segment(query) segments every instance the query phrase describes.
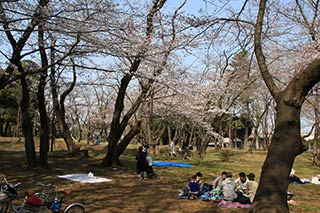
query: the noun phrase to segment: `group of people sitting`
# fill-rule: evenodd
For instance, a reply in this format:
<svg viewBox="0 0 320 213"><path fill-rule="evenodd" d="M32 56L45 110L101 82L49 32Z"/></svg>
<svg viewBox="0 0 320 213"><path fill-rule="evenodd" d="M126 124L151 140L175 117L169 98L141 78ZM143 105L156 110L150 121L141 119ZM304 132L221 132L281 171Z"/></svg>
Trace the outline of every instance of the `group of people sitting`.
<svg viewBox="0 0 320 213"><path fill-rule="evenodd" d="M232 177L232 173L230 172L223 171L219 177L215 178L212 184L203 183L203 175L199 172L192 176L188 186L179 194L181 198L197 199L216 200L223 200L233 202L238 202L242 204L252 204L258 185L259 184L255 181L255 177L254 173L250 173L247 175L243 172L238 173L239 177L234 181Z"/></svg>

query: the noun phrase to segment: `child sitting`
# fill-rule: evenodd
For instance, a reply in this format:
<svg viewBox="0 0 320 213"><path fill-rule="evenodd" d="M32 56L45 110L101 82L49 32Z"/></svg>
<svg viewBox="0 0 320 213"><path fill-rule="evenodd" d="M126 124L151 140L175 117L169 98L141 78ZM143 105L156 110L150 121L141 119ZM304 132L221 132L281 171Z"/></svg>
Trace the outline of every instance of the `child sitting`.
<svg viewBox="0 0 320 213"><path fill-rule="evenodd" d="M203 176L201 172L198 172L194 175L196 175L196 178L199 183L200 187L200 189L203 185L203 179L202 181Z"/></svg>
<svg viewBox="0 0 320 213"><path fill-rule="evenodd" d="M190 191L189 198L192 199L197 199L197 195L199 194L200 188L200 184L198 180L197 181L197 176L195 175L193 175L190 182L189 183L189 187Z"/></svg>

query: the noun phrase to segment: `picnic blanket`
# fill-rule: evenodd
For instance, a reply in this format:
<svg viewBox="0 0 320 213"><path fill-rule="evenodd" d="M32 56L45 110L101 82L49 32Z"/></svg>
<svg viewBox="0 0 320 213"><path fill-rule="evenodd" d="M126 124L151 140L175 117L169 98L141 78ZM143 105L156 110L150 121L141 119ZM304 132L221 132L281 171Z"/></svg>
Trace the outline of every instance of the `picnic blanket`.
<svg viewBox="0 0 320 213"><path fill-rule="evenodd" d="M223 199L222 192L221 190L211 190L207 191L207 190L203 188L200 192L198 196L198 199L203 200L212 201L217 200L215 201ZM190 199L190 191L188 187L185 187L181 190L179 190L179 198L182 199ZM205 182L204 186L206 184Z"/></svg>
<svg viewBox="0 0 320 213"><path fill-rule="evenodd" d="M157 161L153 161L152 164L154 166L159 166L174 167L179 167L190 168L192 167L191 164L187 163L177 162L169 162Z"/></svg>
<svg viewBox="0 0 320 213"><path fill-rule="evenodd" d="M91 172L88 174L81 174L83 173L77 174L59 175L57 176L60 178L66 179L79 182L86 183L97 183L111 181L111 179L104 178L95 176Z"/></svg>
<svg viewBox="0 0 320 213"><path fill-rule="evenodd" d="M308 183L316 184L320 184L320 180L319 176L314 176L310 179L301 179L301 182L297 181L290 182L290 184L310 184Z"/></svg>
<svg viewBox="0 0 320 213"><path fill-rule="evenodd" d="M230 208L249 208L252 206L249 204L242 204L238 202L234 202L222 200L218 205L219 207Z"/></svg>

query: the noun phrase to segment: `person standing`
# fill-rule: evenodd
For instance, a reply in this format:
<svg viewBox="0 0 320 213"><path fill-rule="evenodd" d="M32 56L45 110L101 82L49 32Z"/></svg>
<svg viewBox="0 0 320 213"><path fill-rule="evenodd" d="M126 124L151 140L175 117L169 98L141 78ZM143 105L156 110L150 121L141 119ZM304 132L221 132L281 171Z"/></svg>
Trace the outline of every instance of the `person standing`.
<svg viewBox="0 0 320 213"><path fill-rule="evenodd" d="M170 143L170 149L169 153L170 155L170 159L173 155L173 157L177 158L175 150L175 144L172 140Z"/></svg>
<svg viewBox="0 0 320 213"><path fill-rule="evenodd" d="M147 158L147 153L145 152L143 152L143 148L141 145L138 149L138 152L136 154L136 158L137 162L136 167L136 171L140 178L143 179L146 174L147 167L148 165L147 166L147 161L146 156Z"/></svg>

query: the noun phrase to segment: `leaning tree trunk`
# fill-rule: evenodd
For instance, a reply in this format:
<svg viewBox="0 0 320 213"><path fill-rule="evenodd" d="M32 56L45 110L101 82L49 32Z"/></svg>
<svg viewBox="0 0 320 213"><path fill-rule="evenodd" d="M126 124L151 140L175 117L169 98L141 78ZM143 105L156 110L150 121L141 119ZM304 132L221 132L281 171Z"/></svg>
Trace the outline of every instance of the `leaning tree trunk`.
<svg viewBox="0 0 320 213"><path fill-rule="evenodd" d="M128 112L124 117L122 121L121 122L121 113L123 112L124 106L124 100L126 92L126 90L133 76L132 74L126 74L121 80L121 82L117 96L117 97L114 109L110 132L107 141L108 139L108 148L106 156L103 160L101 164L101 166L105 167L118 166L121 164L117 155L117 149L118 143L127 125L129 120L133 113L128 114ZM135 71L138 67L140 63L140 60L138 60L133 63L132 68Z"/></svg>
<svg viewBox="0 0 320 213"><path fill-rule="evenodd" d="M73 64L73 80L68 89L65 91L63 93L60 97L60 101L58 100L58 96L56 75L56 71L54 66L51 67L51 74L50 74L52 98L53 102L54 113L55 113L58 125L59 125L62 136L66 144L69 153L73 154L78 152L80 148L76 145L71 136L71 133L65 119L65 109L64 102L66 98L72 91L75 85L76 81L76 74L75 67ZM51 48L51 61L55 62L54 42L53 40L53 44Z"/></svg>
<svg viewBox="0 0 320 213"><path fill-rule="evenodd" d="M117 158L120 163L119 157L120 158L121 154L122 155L126 148L135 136L140 133L141 127L141 121L137 121L136 123L125 136L122 140L117 147Z"/></svg>
<svg viewBox="0 0 320 213"><path fill-rule="evenodd" d="M56 116L58 124L60 128L61 133L66 145L67 145L68 152L72 154L78 152L80 147L76 145L72 137L71 138L71 133L65 119L65 117L63 113L60 112L62 111L57 110L56 112Z"/></svg>
<svg viewBox="0 0 320 213"><path fill-rule="evenodd" d="M142 85L142 90L139 96L124 116L122 118L121 114L124 108L124 99L126 90L134 74L136 73L145 54L148 50L150 46L152 38L154 26L153 19L156 14L164 5L166 1L164 0L160 0L158 1L153 1L153 6L149 11L147 15L146 38L144 47L140 50L138 56L133 59L129 72L121 79L120 87L118 92L113 115L110 132L108 138L108 149L106 157L102 160L101 166L112 166L116 164L119 164L117 152L117 147L120 139L130 119L140 106L145 99L149 92L149 91L155 80L154 78L148 79L147 83ZM159 75L162 71L167 62L169 54L171 53L173 44L175 40L175 33L173 33L170 48L166 51L164 51L164 58L159 69L157 69L153 75L155 77ZM172 23L173 28L175 23Z"/></svg>

